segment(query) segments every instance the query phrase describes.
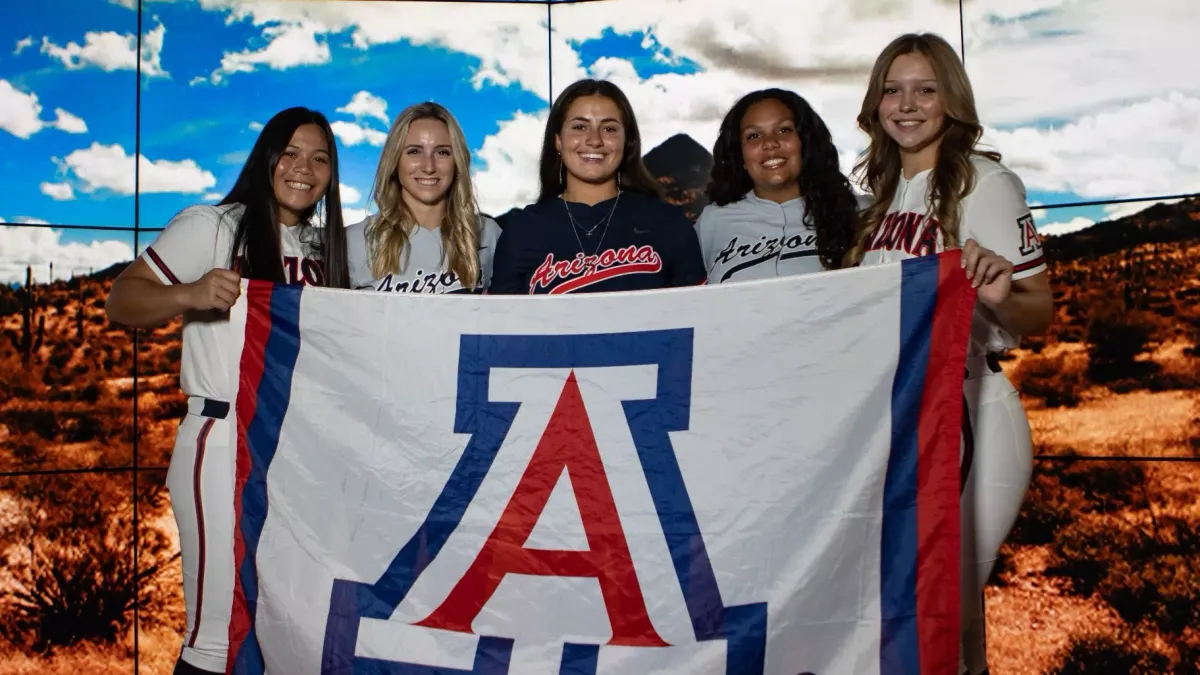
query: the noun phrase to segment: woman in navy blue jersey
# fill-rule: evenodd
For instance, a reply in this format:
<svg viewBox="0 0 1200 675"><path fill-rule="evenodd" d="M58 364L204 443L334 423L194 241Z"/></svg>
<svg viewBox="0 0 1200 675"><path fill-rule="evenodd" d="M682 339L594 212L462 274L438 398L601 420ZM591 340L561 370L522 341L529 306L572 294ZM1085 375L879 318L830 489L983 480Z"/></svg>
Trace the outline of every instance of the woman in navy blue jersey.
<svg viewBox="0 0 1200 675"><path fill-rule="evenodd" d="M707 279L697 236L682 210L661 200L660 187L642 164L640 135L634 113L624 93L613 83L588 79L571 84L556 99L547 121L540 164L541 193L538 202L507 214L495 255L490 294L559 294L577 292L626 291L700 285Z"/></svg>

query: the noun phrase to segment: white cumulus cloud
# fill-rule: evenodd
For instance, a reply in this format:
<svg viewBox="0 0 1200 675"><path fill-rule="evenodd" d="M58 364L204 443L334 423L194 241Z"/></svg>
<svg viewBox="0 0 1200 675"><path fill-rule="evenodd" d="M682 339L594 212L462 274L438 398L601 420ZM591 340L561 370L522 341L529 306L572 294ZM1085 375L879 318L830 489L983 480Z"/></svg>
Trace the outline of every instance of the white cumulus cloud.
<svg viewBox="0 0 1200 675"><path fill-rule="evenodd" d="M34 41L32 36L27 36L17 41L12 55L19 55L23 51L33 45Z"/></svg>
<svg viewBox="0 0 1200 675"><path fill-rule="evenodd" d="M62 169L82 184L80 189L85 192L93 192L99 189L105 189L126 195L134 193L134 160L120 144L104 145L94 141L90 147L73 151L60 162ZM173 160L151 160L142 155L138 163L140 193L176 193L199 194L213 187L217 183L213 173L203 169L193 159Z"/></svg>
<svg viewBox="0 0 1200 675"><path fill-rule="evenodd" d="M352 115L357 119L368 118L378 119L385 125L390 125L390 119L387 114L387 103L384 99L365 90L361 90L354 94L349 103L336 109L336 111Z"/></svg>
<svg viewBox="0 0 1200 675"><path fill-rule="evenodd" d="M75 70L90 67L97 67L105 71L134 70L138 67L137 36L129 33L122 34L114 31L90 31L85 33L83 46L73 41L61 46L46 37L42 39L41 52L61 62L67 69ZM143 35L141 50L141 73L148 77L167 76L160 63L166 28L161 23Z"/></svg>
<svg viewBox="0 0 1200 675"><path fill-rule="evenodd" d="M42 193L57 201L65 201L74 199L74 192L72 186L68 183L60 183L42 182L39 187Z"/></svg>
<svg viewBox="0 0 1200 675"><path fill-rule="evenodd" d="M339 190L342 204L354 204L360 201L362 197L361 193L356 189L343 183L339 183Z"/></svg>
<svg viewBox="0 0 1200 675"><path fill-rule="evenodd" d="M1094 220L1084 217L1078 216L1064 222L1052 222L1044 225L1038 224L1037 229L1040 234L1048 236L1059 236L1076 232L1083 230L1095 224Z"/></svg>
<svg viewBox="0 0 1200 675"><path fill-rule="evenodd" d="M711 151L722 117L737 99L752 90L770 87L788 88L802 95L826 121L843 158L843 170L849 170L853 157L865 147L865 139L853 121L860 107L870 69L880 49L902 31L922 30L954 35L959 27L958 7L938 0L913 0L903 3L874 0L811 0L802 11L813 20L780 21L780 17L799 17L795 0L758 0L751 11L744 2L710 3L700 12L681 11L680 3L670 0L612 0L601 3L553 5L553 85L558 92L575 80L588 76L611 80L625 91L638 117L646 151L675 134L683 132ZM585 67L572 45L602 36L607 31L624 35L647 33L652 39L642 41L668 60L687 60L699 66L698 72L658 74L642 78L628 59L604 57Z"/></svg>
<svg viewBox="0 0 1200 675"><path fill-rule="evenodd" d="M378 147L382 146L386 140L387 134L382 131L346 121L335 121L330 124L334 133L341 142L349 146L353 146L363 143Z"/></svg>
<svg viewBox="0 0 1200 675"><path fill-rule="evenodd" d="M548 54L545 5L539 4L481 3L462 7L470 11L468 16L456 6L438 2L259 2L255 0L200 0L200 6L209 10L226 12L230 21L247 20L263 28L264 37L270 37L282 30L312 30L322 36L350 30L353 44L362 49L406 40L415 45L435 45L476 57L480 62L472 82L477 87L489 82L504 86L515 84L544 98L549 96L549 80L546 65Z"/></svg>
<svg viewBox="0 0 1200 675"><path fill-rule="evenodd" d="M70 133L78 134L87 132L87 126L83 119L61 108L55 108L56 120L51 125L63 131Z"/></svg>
<svg viewBox="0 0 1200 675"><path fill-rule="evenodd" d="M237 52L224 53L220 67L211 74L210 81L216 85L236 73L250 73L263 66L273 70L284 70L298 66L326 64L330 61L330 50L327 42L319 38L317 26L309 22L265 26L262 34L270 40L263 48L255 50L248 49Z"/></svg>
<svg viewBox="0 0 1200 675"><path fill-rule="evenodd" d="M42 119L41 114L43 109L36 94L19 90L7 80L0 78L0 128L22 139L27 139L47 127L53 127L69 133L83 133L87 131L86 123L79 117L61 108L55 108L56 119L52 121Z"/></svg>
<svg viewBox="0 0 1200 675"><path fill-rule="evenodd" d="M1025 126L1007 130L990 130L983 140L1002 152L1006 164L1020 175L1028 188L1053 192L1070 192L1086 198L1122 198L1195 192L1200 186L1200 98L1173 92L1160 97L1107 109L1063 124L1046 127Z"/></svg>
<svg viewBox="0 0 1200 675"><path fill-rule="evenodd" d="M0 260L0 282L10 283L24 280L26 267L32 267L35 279L44 283L49 275L49 264L53 262L55 279L67 279L73 274L86 274L90 270L99 270L120 262L133 260L133 251L129 243L115 239L94 241L86 243L62 241L62 231L51 228L40 227L0 226L0 250L4 250L4 255Z"/></svg>
<svg viewBox="0 0 1200 675"><path fill-rule="evenodd" d="M474 183L480 208L484 212L494 216L500 215L512 208L526 205L536 200L539 189L538 169L542 138L547 112L536 114L518 112L513 118L500 122L498 131L485 139L474 160Z"/></svg>

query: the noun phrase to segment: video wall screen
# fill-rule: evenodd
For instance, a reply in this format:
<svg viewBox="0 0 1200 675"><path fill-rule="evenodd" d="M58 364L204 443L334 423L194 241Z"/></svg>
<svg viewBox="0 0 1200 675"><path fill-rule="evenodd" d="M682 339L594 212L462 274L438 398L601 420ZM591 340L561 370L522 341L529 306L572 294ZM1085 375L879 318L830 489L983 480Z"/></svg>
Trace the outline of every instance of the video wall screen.
<svg viewBox="0 0 1200 675"><path fill-rule="evenodd" d="M472 174L483 211L496 216L537 199L537 158L549 108L555 94L581 76L613 80L629 95L642 128L645 164L693 219L701 210L718 124L735 99L756 88L784 87L804 95L829 125L847 173L867 142L855 124L868 74L878 51L901 31L934 31L956 45L972 79L985 139L1023 179L1050 262L1057 317L1048 335L1027 340L1002 361L1028 412L1038 459L1025 506L987 591L992 673L1200 673L1200 377L1200 84L1182 64L1200 62L1200 18L1187 0L1010 3L1002 0L924 0L773 0L518 2L44 0L7 7L0 29L0 163L5 179L0 208L0 605L0 673L169 673L185 628L178 541L164 478L185 400L178 388L179 322L135 333L108 322L103 309L113 278L185 206L219 201L231 187L263 123L279 109L302 104L325 112L338 138L344 219L356 223L372 211L371 186L384 139L395 115L412 103L434 99L456 114L472 152Z"/></svg>

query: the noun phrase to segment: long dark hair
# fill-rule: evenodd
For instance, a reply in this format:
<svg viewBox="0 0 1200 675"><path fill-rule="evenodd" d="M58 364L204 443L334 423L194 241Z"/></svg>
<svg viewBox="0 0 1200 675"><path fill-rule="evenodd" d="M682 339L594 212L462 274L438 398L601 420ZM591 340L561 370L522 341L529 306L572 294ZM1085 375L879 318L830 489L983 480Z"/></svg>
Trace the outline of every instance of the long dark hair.
<svg viewBox="0 0 1200 675"><path fill-rule="evenodd" d="M738 100L724 118L713 151L714 162L706 192L711 202L722 206L738 201L755 186L744 166L741 143L741 123L749 107L761 101L771 99L777 100L792 112L801 145L801 171L798 181L799 191L805 206L805 223L816 232L818 255L826 269L839 269L856 233L858 204L848 178L840 170L838 152L827 126L806 100L794 92L777 88L770 88L749 93Z"/></svg>
<svg viewBox="0 0 1200 675"><path fill-rule="evenodd" d="M625 132L625 141L621 163L617 171L621 189L661 198L663 194L662 189L643 164L639 128L631 105L622 90L614 84L605 80L585 79L576 82L564 89L554 101L546 123L540 162L540 201L561 195L565 190L565 182L562 178L563 164L555 143L556 135L560 133L569 107L578 98L591 95L600 95L613 101L620 111Z"/></svg>
<svg viewBox="0 0 1200 675"><path fill-rule="evenodd" d="M349 288L349 276L345 230L341 211L336 141L330 124L322 113L302 107L294 107L279 112L268 121L260 133L233 187L219 205L241 204L244 208L235 228L229 265L245 278L284 283L286 279L283 268L278 221L278 205L274 190L274 173L281 155L290 142L296 129L306 124L314 124L321 128L325 136L330 156L330 180L324 196L318 203L300 215L301 222L311 222L317 208L324 205L318 239L310 244L322 260L324 286L339 288Z"/></svg>

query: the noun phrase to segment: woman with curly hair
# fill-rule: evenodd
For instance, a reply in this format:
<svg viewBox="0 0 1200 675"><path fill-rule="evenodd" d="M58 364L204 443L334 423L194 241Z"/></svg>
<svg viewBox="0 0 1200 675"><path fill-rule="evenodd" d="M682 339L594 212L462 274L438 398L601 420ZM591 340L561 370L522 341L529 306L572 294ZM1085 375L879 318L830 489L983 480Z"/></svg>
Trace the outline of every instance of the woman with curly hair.
<svg viewBox="0 0 1200 675"><path fill-rule="evenodd" d="M799 274L840 267L856 228L858 203L847 178L838 167L838 152L822 119L803 98L791 91L774 88L752 92L741 98L725 116L713 151L714 163L707 191L711 204L702 211L697 226L710 284Z"/></svg>
<svg viewBox="0 0 1200 675"><path fill-rule="evenodd" d="M983 591L1001 546L1016 519L1031 476L1032 448L1029 424L1018 395L1001 370L997 354L1018 344L1019 336L1044 333L1053 317L1052 297L1041 246L1019 177L1001 164L999 154L976 148L982 132L968 75L951 46L935 34L905 34L888 45L877 58L857 121L871 142L855 170L876 200L864 213L862 226L847 257L847 265L883 264L960 247L964 271L977 290L977 302L969 344L964 399L961 520L962 554L962 654L959 672L974 675L987 673Z"/></svg>

